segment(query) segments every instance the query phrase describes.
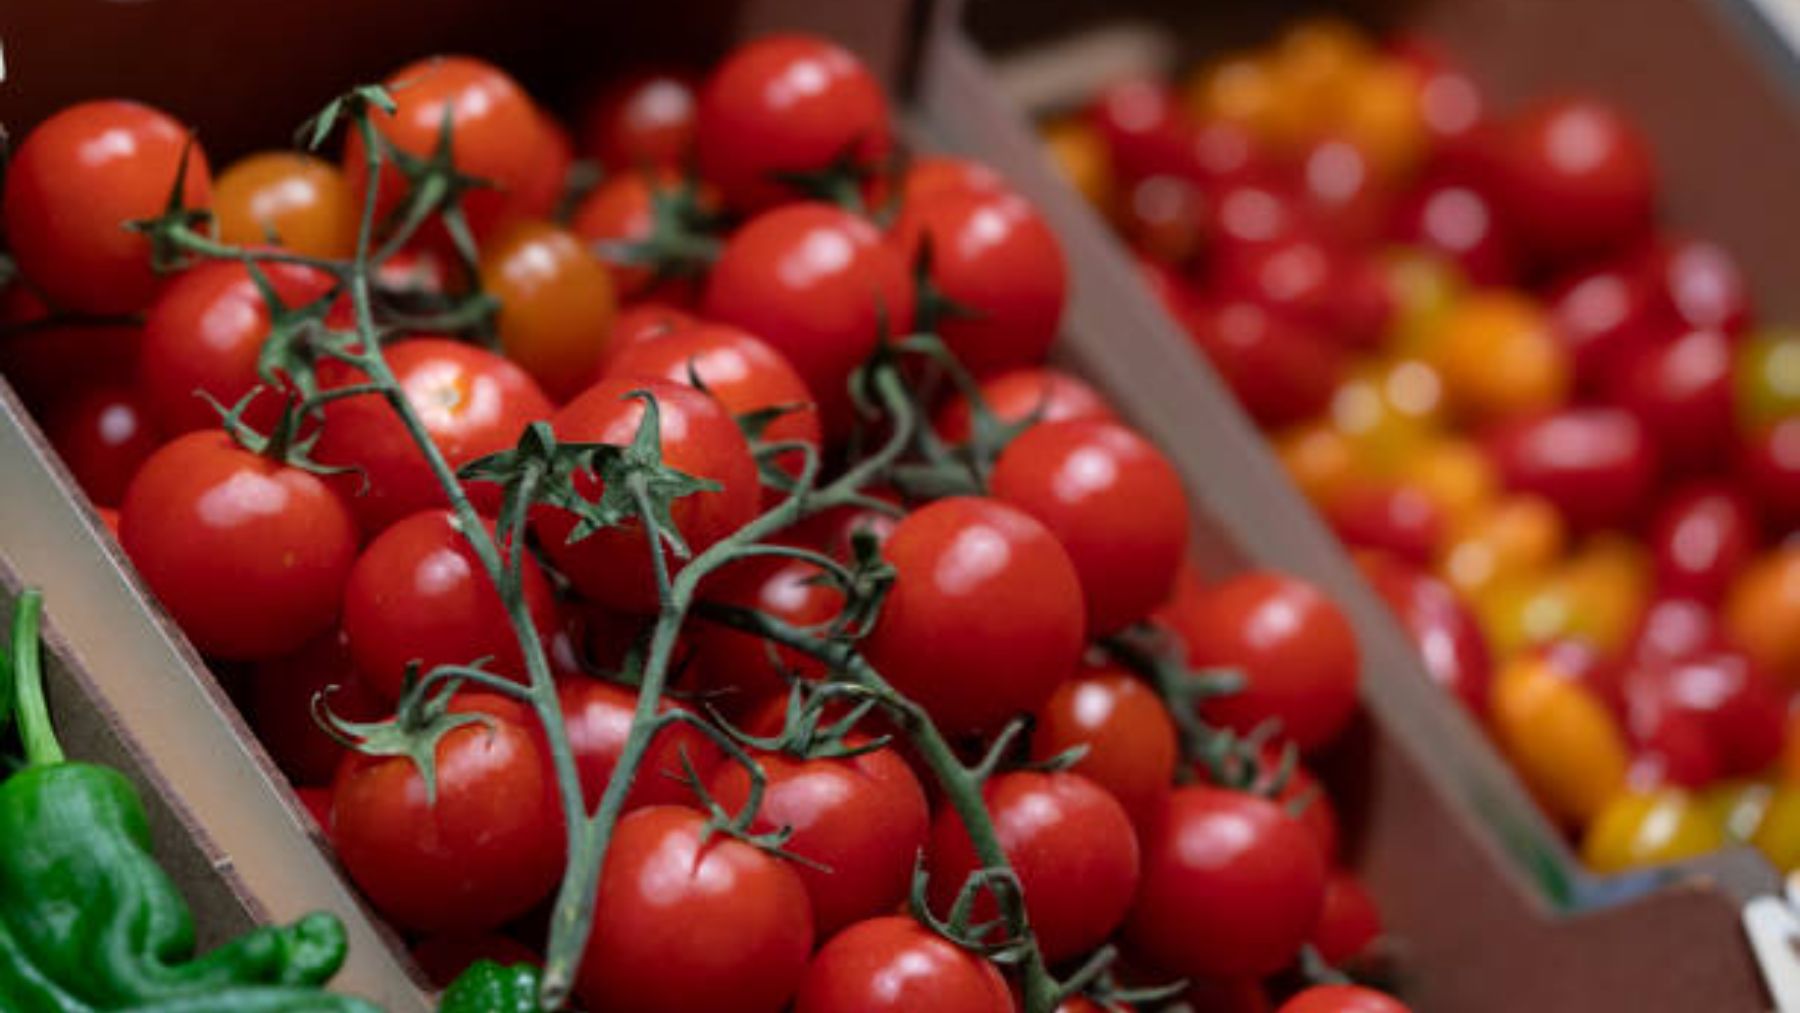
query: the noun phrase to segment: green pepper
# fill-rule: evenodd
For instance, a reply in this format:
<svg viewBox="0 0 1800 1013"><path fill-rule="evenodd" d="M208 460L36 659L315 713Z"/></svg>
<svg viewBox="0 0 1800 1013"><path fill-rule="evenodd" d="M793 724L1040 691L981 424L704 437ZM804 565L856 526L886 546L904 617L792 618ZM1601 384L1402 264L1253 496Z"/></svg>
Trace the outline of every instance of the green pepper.
<svg viewBox="0 0 1800 1013"><path fill-rule="evenodd" d="M196 958L193 915L171 880L152 857L146 811L133 785L117 770L65 760L49 721L43 691L37 631L41 600L36 590L20 595L12 629L9 677L12 684L26 766L0 784L0 997L8 1013L88 1013L107 1009L149 1013L378 1013L370 1003L317 990L340 968L346 953L345 929L333 915L315 912L288 926L259 928Z"/></svg>
<svg viewBox="0 0 1800 1013"><path fill-rule="evenodd" d="M538 1001L540 971L527 963L507 967L485 958L465 969L441 996L438 1013L544 1013Z"/></svg>

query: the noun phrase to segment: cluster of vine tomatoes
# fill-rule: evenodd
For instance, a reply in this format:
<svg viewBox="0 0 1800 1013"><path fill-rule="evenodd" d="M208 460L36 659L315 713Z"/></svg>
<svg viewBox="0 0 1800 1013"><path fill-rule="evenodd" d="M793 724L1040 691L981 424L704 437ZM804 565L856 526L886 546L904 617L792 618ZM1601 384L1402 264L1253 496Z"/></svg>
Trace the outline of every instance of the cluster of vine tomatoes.
<svg viewBox="0 0 1800 1013"><path fill-rule="evenodd" d="M1658 227L1656 166L1648 143L1625 112L1593 96L1547 97L1508 114L1491 110L1476 83L1429 40L1403 36L1381 44L1342 21L1301 20L1265 47L1220 56L1178 86L1154 78L1120 81L1044 131L1054 160L1139 252L1144 276L1275 444L1294 481L1361 557L1372 583L1418 639L1431 672L1486 725L1550 815L1580 838L1586 861L1603 871L1677 859L1735 840L1754 842L1782 869L1800 863L1800 727L1789 716L1800 668L1800 336L1782 327L1755 327L1748 285L1725 248Z"/></svg>
<svg viewBox="0 0 1800 1013"><path fill-rule="evenodd" d="M23 136L4 180L5 233L20 280L8 289L0 362L162 606L234 687L263 743L317 817L346 872L440 982L480 957L533 962L567 848L549 735L532 709L498 683L465 685L446 700L430 768L373 733L352 751L314 721L321 704L342 721L377 721L406 698L416 673L454 664L523 683L528 666L506 608L435 473L384 393L390 383L451 469L510 448L537 422L563 440L629 445L655 402L662 463L710 484L671 503L670 519L692 553L729 538L783 493L754 446L783 441L774 472L798 472L805 446L836 461L859 420L850 375L930 307L941 339L979 386L927 403L938 439L960 447L1003 422L1016 427L978 493L929 500L876 487L863 505L813 517L780 538L851 565L853 545L874 538L893 581L858 651L957 746L976 757L1022 714L1030 731L982 790L1046 962L1066 970L1116 940L1125 961L1064 1011L1135 1008L1110 986L1187 979L1199 1000L1268 1009L1263 980L1279 974L1293 1012L1404 1009L1380 993L1350 985L1296 987L1303 948L1338 966L1367 954L1381 927L1372 899L1344 868L1330 799L1285 749L1316 757L1354 717L1358 678L1356 639L1336 606L1303 580L1259 571L1204 585L1184 564L1191 515L1175 467L1083 380L1043 366L1066 294L1062 251L1034 208L984 165L936 156L898 165L888 101L866 67L830 41L790 34L744 43L703 76L656 70L618 81L591 102L574 137L501 69L470 57L434 57L391 75L392 108L370 113L388 157L373 180L355 129L340 164L288 151L251 154L212 177L202 148L170 115L127 101L91 102L62 111ZM606 854L576 993L594 1010L1013 1010L1018 1002L1003 966L906 906L916 865L928 875L919 904L944 919L979 866L966 825L906 746L859 728L834 752L755 750L765 785L692 725L657 730ZM515 605L549 650L567 739L590 808L625 751L639 692L617 678L659 610L656 573L692 559L650 546L636 520L571 541L576 515L545 501L530 507ZM418 174L446 158L476 258L460 262L458 224L433 222L375 267L384 325L381 370L321 359L313 418L282 410L301 383L268 363L296 325L349 326L336 277L316 264L357 254L362 221L392 223ZM726 715L747 735L773 736L792 721L790 683L833 674L808 653L698 620L682 630L680 690L663 710ZM748 557L707 579L701 597L821 631L846 604L817 555ZM1105 638L1158 626L1192 669L1234 668L1242 687L1194 704L1095 648ZM170 210L206 210L221 251L172 274L153 272L149 237L123 226ZM1192 750L1193 723L1267 754L1265 774L1242 791L1219 786ZM452 305L479 289L496 308L485 334L435 333L410 322L408 305ZM605 166L599 186L567 202L564 182L577 155ZM468 479L464 492L493 526L499 490ZM719 824L756 798L749 834ZM984 892L971 915L992 920L1000 898ZM237 247L291 254L251 265ZM573 490L595 498L600 479L582 472Z"/></svg>

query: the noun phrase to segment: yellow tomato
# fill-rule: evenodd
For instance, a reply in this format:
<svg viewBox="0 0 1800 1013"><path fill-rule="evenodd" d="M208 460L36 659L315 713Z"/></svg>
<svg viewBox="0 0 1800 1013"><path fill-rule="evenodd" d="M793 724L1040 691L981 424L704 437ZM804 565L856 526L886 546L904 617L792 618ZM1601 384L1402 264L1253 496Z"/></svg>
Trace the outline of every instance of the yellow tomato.
<svg viewBox="0 0 1800 1013"><path fill-rule="evenodd" d="M1443 258L1422 251L1400 248L1387 253L1384 264L1394 307L1390 325L1389 347L1402 356L1421 356L1431 347L1457 303L1463 297L1466 285L1458 269Z"/></svg>
<svg viewBox="0 0 1800 1013"><path fill-rule="evenodd" d="M1104 140L1090 125L1080 119L1068 118L1051 123L1043 129L1043 140L1052 161L1062 174L1089 203L1104 213L1110 213L1114 200L1115 182L1109 153Z"/></svg>
<svg viewBox="0 0 1800 1013"><path fill-rule="evenodd" d="M1651 563L1644 548L1633 539L1615 532L1592 537L1568 562L1559 576L1573 602L1575 611L1572 633L1584 637L1606 653L1622 649L1639 622L1647 600L1651 574Z"/></svg>
<svg viewBox="0 0 1800 1013"><path fill-rule="evenodd" d="M291 152L273 151L250 155L229 166L214 183L213 208L221 241L239 245L265 245L274 243L298 253L325 258L346 258L355 251L358 203L338 166L314 157Z"/></svg>
<svg viewBox="0 0 1800 1013"><path fill-rule="evenodd" d="M1755 846L1780 872L1790 872L1800 865L1800 784L1738 781L1709 787L1702 796L1714 822L1726 839Z"/></svg>
<svg viewBox="0 0 1800 1013"><path fill-rule="evenodd" d="M564 402L591 383L607 352L615 303L609 268L571 232L548 222L521 221L506 229L484 248L479 270L483 287L500 302L495 324L504 354L530 373L553 399Z"/></svg>
<svg viewBox="0 0 1800 1013"><path fill-rule="evenodd" d="M1376 176L1391 182L1401 179L1415 169L1426 151L1428 140L1421 108L1419 75L1398 60L1386 59L1367 67L1344 81L1344 90L1339 99L1335 131L1367 153Z"/></svg>
<svg viewBox="0 0 1800 1013"><path fill-rule="evenodd" d="M1491 508L1499 494L1499 477L1488 455L1467 438L1440 435L1426 443L1413 458L1402 466L1400 480L1418 489L1437 506L1451 530L1464 530Z"/></svg>
<svg viewBox="0 0 1800 1013"><path fill-rule="evenodd" d="M1347 437L1324 423L1313 422L1300 425L1285 432L1276 438L1276 450L1290 477L1305 496L1314 504L1323 507L1354 480L1360 468L1356 449Z"/></svg>
<svg viewBox="0 0 1800 1013"><path fill-rule="evenodd" d="M1307 113L1302 98L1290 90L1269 59L1257 54L1235 54L1201 68L1190 78L1184 93L1184 102L1191 115L1200 120L1221 120L1241 124L1266 144L1279 148L1291 148L1307 134Z"/></svg>
<svg viewBox="0 0 1800 1013"><path fill-rule="evenodd" d="M1791 687L1800 687L1800 543L1790 543L1758 557L1738 575L1729 593L1722 613L1727 637L1767 671L1783 680Z"/></svg>
<svg viewBox="0 0 1800 1013"><path fill-rule="evenodd" d="M1585 826L1625 784L1630 752L1623 733L1605 705L1584 686L1560 675L1543 658L1521 657L1502 668L1491 689L1491 722L1499 745L1511 759L1520 776L1554 819L1571 828Z"/></svg>
<svg viewBox="0 0 1800 1013"><path fill-rule="evenodd" d="M1565 537L1562 519L1554 506L1540 497L1524 493L1504 496L1456 532L1440 557L1438 571L1447 581L1471 599L1496 584L1543 574L1562 553Z"/></svg>
<svg viewBox="0 0 1800 1013"><path fill-rule="evenodd" d="M1381 476L1394 477L1420 454L1439 422L1443 388L1434 370L1421 361L1408 360L1368 364L1352 372L1333 393L1330 410L1334 427L1354 443L1372 471Z"/></svg>
<svg viewBox="0 0 1800 1013"><path fill-rule="evenodd" d="M1582 857L1588 866L1598 872L1613 872L1673 862L1705 854L1722 846L1726 841L1704 806L1689 793L1674 789L1661 789L1649 792L1621 791L1606 801L1583 836Z"/></svg>
<svg viewBox="0 0 1800 1013"><path fill-rule="evenodd" d="M1512 291L1486 290L1468 295L1451 312L1425 354L1443 378L1451 408L1468 421L1479 423L1553 407L1563 402L1569 389L1570 371L1566 352L1553 333L1550 321L1539 305L1527 296Z"/></svg>
<svg viewBox="0 0 1800 1013"><path fill-rule="evenodd" d="M1340 115L1344 97L1374 58L1373 48L1368 37L1357 27L1339 18L1315 17L1297 22L1284 33L1273 48L1272 63L1280 85L1296 104L1304 131L1311 136L1321 133Z"/></svg>

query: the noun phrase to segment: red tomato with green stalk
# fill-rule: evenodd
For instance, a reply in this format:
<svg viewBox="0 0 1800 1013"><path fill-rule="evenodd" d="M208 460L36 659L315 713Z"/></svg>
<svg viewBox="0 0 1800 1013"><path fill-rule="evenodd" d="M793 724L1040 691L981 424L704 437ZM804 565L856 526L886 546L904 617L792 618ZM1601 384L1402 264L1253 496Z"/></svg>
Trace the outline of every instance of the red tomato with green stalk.
<svg viewBox="0 0 1800 1013"><path fill-rule="evenodd" d="M1645 538L1654 557L1657 588L1661 594L1716 604L1722 600L1737 572L1752 556L1760 540L1755 504L1738 488L1723 482L1703 480L1674 490L1657 510Z"/></svg>
<svg viewBox="0 0 1800 1013"><path fill-rule="evenodd" d="M1163 797L1171 790L1179 754L1176 728L1159 695L1143 682L1120 668L1085 668L1081 674L1061 686L1037 714L1031 737L1032 759L1043 762L1078 746L1086 750L1070 771L1083 775L1112 794L1137 822L1159 809Z"/></svg>
<svg viewBox="0 0 1800 1013"><path fill-rule="evenodd" d="M565 726L582 785L584 801L590 810L597 806L623 753L639 698L635 689L584 676L564 679L557 685ZM654 734L624 802L626 812L654 805L679 805L693 799L688 767L704 780L719 764L724 756L712 739L689 723L674 723ZM667 714L678 706L665 699L659 703L658 714Z"/></svg>
<svg viewBox="0 0 1800 1013"><path fill-rule="evenodd" d="M770 699L787 695L790 676L817 680L827 674L824 663L795 649L775 646L761 637L721 625L704 624L694 632L696 678L700 691L727 713L741 716ZM826 580L820 566L804 560L773 557L739 560L721 572L709 586L708 598L722 604L749 608L804 630L825 625L841 612L846 601L840 588Z"/></svg>
<svg viewBox="0 0 1800 1013"><path fill-rule="evenodd" d="M322 635L296 651L257 663L249 678L248 717L260 743L294 784L302 786L329 786L346 753L345 747L318 725L314 717L315 697L334 714L352 721L371 721L383 716L390 706L363 684L342 633L335 630Z"/></svg>
<svg viewBox="0 0 1800 1013"><path fill-rule="evenodd" d="M793 1007L795 1013L909 1013L916 1010L931 1010L935 1013L1012 1013L1017 1007L1000 971L993 963L938 935L906 915L890 915L856 923L833 937L818 951L807 968Z"/></svg>
<svg viewBox="0 0 1800 1013"><path fill-rule="evenodd" d="M55 451L88 498L97 505L116 506L123 498L127 486L144 460L160 446L140 396L128 387L101 386L63 404L43 420L46 433Z"/></svg>
<svg viewBox="0 0 1800 1013"><path fill-rule="evenodd" d="M1033 418L1042 423L1072 420L1113 421L1116 416L1104 397L1083 379L1053 368L1033 366L997 374L981 382L978 391L989 412L1001 423L1014 423ZM969 399L959 394L946 403L935 417L934 426L940 438L953 444L967 442L973 430L973 411Z"/></svg>

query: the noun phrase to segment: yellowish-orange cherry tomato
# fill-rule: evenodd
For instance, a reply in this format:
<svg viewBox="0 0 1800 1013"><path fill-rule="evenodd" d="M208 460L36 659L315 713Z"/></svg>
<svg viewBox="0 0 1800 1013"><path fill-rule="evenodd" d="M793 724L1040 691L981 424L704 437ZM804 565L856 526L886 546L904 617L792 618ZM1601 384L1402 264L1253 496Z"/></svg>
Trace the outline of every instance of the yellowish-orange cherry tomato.
<svg viewBox="0 0 1800 1013"><path fill-rule="evenodd" d="M326 258L343 258L354 254L358 203L338 166L301 153L272 151L249 155L228 167L214 182L212 207L221 241L236 245L279 245L297 253Z"/></svg>
<svg viewBox="0 0 1800 1013"><path fill-rule="evenodd" d="M1421 447L1416 455L1402 466L1400 480L1419 490L1433 502L1452 531L1463 531L1476 523L1483 513L1491 509L1500 494L1499 476L1489 456L1470 440L1456 436L1437 436Z"/></svg>
<svg viewBox="0 0 1800 1013"><path fill-rule="evenodd" d="M1285 31L1272 50L1272 65L1280 86L1297 106L1302 118L1302 127L1310 134L1322 133L1337 118L1343 98L1356 79L1375 59L1374 49L1368 36L1354 25L1340 18L1321 16L1298 21Z"/></svg>
<svg viewBox="0 0 1800 1013"><path fill-rule="evenodd" d="M1780 872L1790 872L1800 865L1800 785L1783 780L1774 782L1758 781L1733 781L1707 787L1701 795L1714 823L1727 841L1755 846Z"/></svg>
<svg viewBox="0 0 1800 1013"><path fill-rule="evenodd" d="M1780 872L1789 873L1800 867L1800 786L1783 783L1772 788L1762 819L1749 840Z"/></svg>
<svg viewBox="0 0 1800 1013"><path fill-rule="evenodd" d="M1650 791L1624 790L1613 795L1600 809L1583 836L1581 850L1583 861L1596 872L1609 873L1679 861L1714 851L1727 842L1705 805L1689 793L1678 789L1659 789Z"/></svg>
<svg viewBox="0 0 1800 1013"><path fill-rule="evenodd" d="M1394 59L1382 59L1344 81L1345 90L1339 99L1335 131L1367 153L1376 176L1390 182L1401 180L1416 169L1426 152L1428 137L1422 108L1420 78L1413 69Z"/></svg>
<svg viewBox="0 0 1800 1013"><path fill-rule="evenodd" d="M1483 290L1468 295L1448 316L1425 354L1444 380L1451 409L1469 422L1482 423L1554 407L1562 403L1570 387L1570 369L1565 349L1553 333L1551 321L1538 304L1528 296L1508 290Z"/></svg>
<svg viewBox="0 0 1800 1013"><path fill-rule="evenodd" d="M1752 561L1736 578L1727 596L1723 614L1725 635L1765 670L1783 680L1789 687L1800 687L1800 542L1791 542Z"/></svg>
<svg viewBox="0 0 1800 1013"><path fill-rule="evenodd" d="M1408 357L1425 356L1437 337L1443 333L1445 322L1466 291L1466 282L1455 265L1441 257L1422 251L1398 248L1386 254L1383 263L1394 305L1388 345L1396 354Z"/></svg>
<svg viewBox="0 0 1800 1013"><path fill-rule="evenodd" d="M1541 657L1524 656L1502 667L1490 691L1490 719L1497 741L1531 791L1554 819L1571 829L1587 825L1625 784L1630 754L1625 736L1607 707L1585 686L1554 671L1553 663Z"/></svg>
<svg viewBox="0 0 1800 1013"><path fill-rule="evenodd" d="M1438 573L1466 596L1477 597L1486 589L1510 581L1536 577L1544 573L1562 553L1566 536L1560 515L1546 499L1528 494L1505 495L1454 534L1439 559Z"/></svg>
<svg viewBox="0 0 1800 1013"><path fill-rule="evenodd" d="M1330 504L1338 494L1354 482L1362 466L1358 459L1358 450L1344 434L1322 422L1310 422L1294 427L1276 437L1276 450L1292 481L1311 502L1320 507Z"/></svg>
<svg viewBox="0 0 1800 1013"><path fill-rule="evenodd" d="M1272 61L1262 54L1241 53L1224 57L1197 70L1184 89L1184 102L1190 114L1200 121L1218 120L1241 125L1264 143L1278 149L1291 149L1304 138L1307 128L1306 111L1298 96L1291 91L1276 71Z"/></svg>
<svg viewBox="0 0 1800 1013"><path fill-rule="evenodd" d="M1406 468L1433 436L1442 416L1443 386L1433 367L1415 359L1372 363L1354 371L1335 390L1329 407L1334 426L1354 443L1376 474L1393 477Z"/></svg>
<svg viewBox="0 0 1800 1013"><path fill-rule="evenodd" d="M1617 533L1604 533L1589 539L1565 565L1559 576L1575 607L1571 634L1586 639L1607 654L1623 649L1637 626L1648 601L1652 565L1646 550L1635 540Z"/></svg>
<svg viewBox="0 0 1800 1013"><path fill-rule="evenodd" d="M566 401L592 383L606 355L616 305L609 268L569 231L544 221L518 221L505 228L484 250L479 268L482 284L500 303L496 324L504 354L527 371L555 401Z"/></svg>
<svg viewBox="0 0 1800 1013"><path fill-rule="evenodd" d="M1064 177L1089 203L1104 214L1110 213L1115 203L1116 184L1110 155L1103 137L1089 123L1077 118L1067 118L1050 123L1042 129L1043 142L1052 161Z"/></svg>
<svg viewBox="0 0 1800 1013"><path fill-rule="evenodd" d="M1753 431L1800 412L1800 331L1793 328L1765 328L1749 336L1739 348L1733 370L1736 406L1740 425L1747 431Z"/></svg>

